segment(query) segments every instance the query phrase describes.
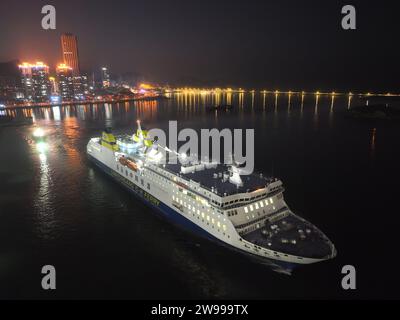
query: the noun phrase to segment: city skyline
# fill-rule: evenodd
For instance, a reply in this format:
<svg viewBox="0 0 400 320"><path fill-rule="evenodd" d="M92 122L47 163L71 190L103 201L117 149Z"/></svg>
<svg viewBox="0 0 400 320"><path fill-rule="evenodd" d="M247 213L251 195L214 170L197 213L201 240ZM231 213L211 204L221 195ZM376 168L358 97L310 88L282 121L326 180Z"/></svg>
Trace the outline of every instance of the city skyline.
<svg viewBox="0 0 400 320"><path fill-rule="evenodd" d="M40 1L30 1L23 12L12 1L7 6L7 11L11 13L0 22L0 38L4 43L0 61L8 61L18 58L22 61L40 59L53 66L59 62L58 38L63 33L70 32L78 36L81 70L97 70L106 64L116 73L135 72L153 81L178 85L210 86L221 85L244 87L293 89L297 88L345 91L396 91L398 87L397 75L400 71L397 57L400 53L399 45L391 36L391 30L396 30L396 4L386 3L376 11L363 2L356 1L352 3L357 10L357 30L345 31L340 26L342 4L307 1L300 3L250 2L245 4L237 1L212 3L187 3L175 1L169 5L161 2L121 1L117 7L106 1L88 1L84 3L57 1L52 2L57 10L57 30L43 30L40 26ZM23 24L11 19L17 13ZM37 12L37 16L33 15L27 12ZM11 28L14 33L5 33Z"/></svg>

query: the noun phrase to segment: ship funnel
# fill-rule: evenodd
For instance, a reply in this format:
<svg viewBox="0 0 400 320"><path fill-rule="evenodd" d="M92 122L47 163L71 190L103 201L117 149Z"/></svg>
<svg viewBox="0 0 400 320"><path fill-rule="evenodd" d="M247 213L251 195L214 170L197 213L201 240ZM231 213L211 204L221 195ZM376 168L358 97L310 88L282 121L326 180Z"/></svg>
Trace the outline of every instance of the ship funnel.
<svg viewBox="0 0 400 320"><path fill-rule="evenodd" d="M116 139L114 135L113 136L112 131L110 127L106 127L102 134L101 143L101 145L105 147L114 151L118 151L119 149L118 145L116 143Z"/></svg>

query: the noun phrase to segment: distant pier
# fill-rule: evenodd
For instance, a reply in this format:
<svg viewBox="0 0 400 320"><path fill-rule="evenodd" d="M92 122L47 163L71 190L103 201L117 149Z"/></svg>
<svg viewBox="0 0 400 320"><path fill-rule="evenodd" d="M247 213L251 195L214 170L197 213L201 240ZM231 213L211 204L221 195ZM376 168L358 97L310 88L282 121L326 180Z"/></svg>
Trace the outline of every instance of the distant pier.
<svg viewBox="0 0 400 320"><path fill-rule="evenodd" d="M165 98L165 96L161 95L153 96L140 97L121 99L108 99L94 100L72 101L67 101L59 103L34 103L14 105L9 105L4 108L4 110L29 109L38 108L48 108L60 106L88 105L94 104L111 103L115 103L135 101L147 101Z"/></svg>

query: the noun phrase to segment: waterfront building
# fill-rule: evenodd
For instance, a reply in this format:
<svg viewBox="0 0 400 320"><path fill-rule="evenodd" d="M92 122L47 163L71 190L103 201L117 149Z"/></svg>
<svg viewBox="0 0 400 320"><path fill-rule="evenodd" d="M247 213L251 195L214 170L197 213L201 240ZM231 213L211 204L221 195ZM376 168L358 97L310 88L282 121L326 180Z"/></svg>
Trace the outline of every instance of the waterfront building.
<svg viewBox="0 0 400 320"><path fill-rule="evenodd" d="M57 78L59 89L59 93L63 100L72 100L74 96L74 92L73 73L73 69L67 65L65 64L59 64L56 69L57 74Z"/></svg>
<svg viewBox="0 0 400 320"><path fill-rule="evenodd" d="M21 81L25 99L30 101L39 102L47 102L49 99L51 88L49 77L49 67L42 62L37 62L33 64L25 62L21 64L20 63L19 67L21 75Z"/></svg>
<svg viewBox="0 0 400 320"><path fill-rule="evenodd" d="M103 89L104 88L110 87L110 76L107 68L106 67L102 67L101 70L101 77Z"/></svg>
<svg viewBox="0 0 400 320"><path fill-rule="evenodd" d="M80 76L80 72L79 57L78 50L77 37L74 35L70 33L66 33L66 34L61 35L61 42L62 54L64 62L64 64L72 68L72 72L74 77L76 77Z"/></svg>

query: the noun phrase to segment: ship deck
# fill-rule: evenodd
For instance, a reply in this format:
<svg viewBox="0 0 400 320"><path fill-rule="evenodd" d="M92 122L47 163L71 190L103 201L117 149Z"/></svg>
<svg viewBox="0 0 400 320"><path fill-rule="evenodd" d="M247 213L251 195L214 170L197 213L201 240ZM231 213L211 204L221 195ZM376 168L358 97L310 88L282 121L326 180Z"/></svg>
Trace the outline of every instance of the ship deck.
<svg viewBox="0 0 400 320"><path fill-rule="evenodd" d="M231 195L239 193L245 193L264 188L269 184L277 180L276 178L262 176L262 175L255 173L248 175L242 175L241 177L243 184L241 187L228 181L230 179L223 179L223 174L228 172L228 166L223 164L219 164L214 168L206 168L200 171L196 171L189 173L181 173L181 163L175 158L176 164L170 162L163 165L156 165L159 167L185 179L194 181L198 183L203 187L210 190L213 188L215 193L219 195ZM138 159L145 160L143 157L132 150L132 151L126 151L128 155ZM120 135L122 136L117 136L118 140L128 142L132 139L126 135ZM173 156L169 155L169 160L171 160Z"/></svg>
<svg viewBox="0 0 400 320"><path fill-rule="evenodd" d="M242 236L246 240L259 246L283 253L310 258L322 259L334 254L332 245L328 239L314 226L310 223L301 219L292 213L289 214L289 215L276 221L266 221L264 226L256 230Z"/></svg>
<svg viewBox="0 0 400 320"><path fill-rule="evenodd" d="M227 173L228 167L222 164L218 164L216 168L211 168L189 173L181 173L181 164L166 164L165 169L178 175L188 180L192 180L198 183L203 187L209 189L213 188L215 193L222 195L231 195L233 194L251 192L265 187L276 179L272 178L267 178L254 173L250 175L245 175L241 176L243 182L243 186L238 186L218 176L221 174Z"/></svg>

